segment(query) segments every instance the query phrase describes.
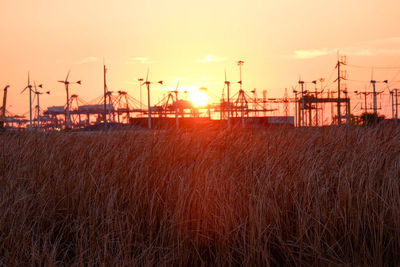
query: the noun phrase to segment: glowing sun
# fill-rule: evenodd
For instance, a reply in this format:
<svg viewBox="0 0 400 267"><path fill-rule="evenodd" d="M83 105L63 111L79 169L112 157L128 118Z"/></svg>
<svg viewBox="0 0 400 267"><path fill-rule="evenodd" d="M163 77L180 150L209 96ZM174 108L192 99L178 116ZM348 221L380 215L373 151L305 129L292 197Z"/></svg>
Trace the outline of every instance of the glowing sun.
<svg viewBox="0 0 400 267"><path fill-rule="evenodd" d="M205 91L192 91L194 92L190 92L188 97L189 101L191 101L194 107L202 107L207 105L209 101L208 96Z"/></svg>

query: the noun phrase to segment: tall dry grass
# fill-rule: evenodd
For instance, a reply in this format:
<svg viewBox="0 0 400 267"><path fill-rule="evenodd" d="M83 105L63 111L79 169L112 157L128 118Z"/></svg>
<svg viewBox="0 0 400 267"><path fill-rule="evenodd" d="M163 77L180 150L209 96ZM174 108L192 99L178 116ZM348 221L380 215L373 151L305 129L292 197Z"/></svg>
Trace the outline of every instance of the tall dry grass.
<svg viewBox="0 0 400 267"><path fill-rule="evenodd" d="M172 131L149 132L59 133L36 134L32 133L2 134L0 140L0 265L94 265L191 266L318 265L400 265L400 131L395 128L366 128L276 129L266 131L254 130L215 131L199 130L179 133Z"/></svg>

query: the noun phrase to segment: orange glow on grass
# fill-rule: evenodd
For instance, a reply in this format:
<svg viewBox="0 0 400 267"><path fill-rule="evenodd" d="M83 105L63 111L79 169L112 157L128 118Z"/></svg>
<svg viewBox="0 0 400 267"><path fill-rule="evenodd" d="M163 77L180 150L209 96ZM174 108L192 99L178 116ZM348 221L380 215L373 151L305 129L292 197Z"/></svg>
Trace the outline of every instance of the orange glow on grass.
<svg viewBox="0 0 400 267"><path fill-rule="evenodd" d="M188 97L189 101L191 101L194 107L202 107L206 106L209 102L209 100L208 96L205 91L201 91L195 90L197 91L190 92Z"/></svg>

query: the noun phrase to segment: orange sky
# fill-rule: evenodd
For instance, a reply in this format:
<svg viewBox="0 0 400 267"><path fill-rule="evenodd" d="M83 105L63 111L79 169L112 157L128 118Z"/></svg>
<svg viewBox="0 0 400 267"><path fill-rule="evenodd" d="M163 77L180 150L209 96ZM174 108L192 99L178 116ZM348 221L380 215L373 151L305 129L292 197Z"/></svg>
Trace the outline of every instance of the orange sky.
<svg viewBox="0 0 400 267"><path fill-rule="evenodd" d="M212 96L220 97L226 68L229 80L235 82L239 80L238 69L234 61L241 59L245 61L243 68L243 85L246 90L267 90L270 97L282 97L285 87L295 86L300 74L305 81L329 76L335 65L337 48L347 55L349 63L357 65L378 66L400 66L400 0L373 1L369 0L338 1L312 0L289 0L279 1L259 0L240 1L234 0L204 1L171 0L167 1L99 0L51 0L1 0L0 5L1 14L0 19L0 87L10 84L7 109L21 114L28 111L28 95L19 93L26 85L26 77L29 69L33 79L43 84L53 94L41 97L42 108L52 105L63 105L65 101L65 91L63 85L55 81L65 78L67 71L71 68L71 80L82 80L83 86L71 86L71 92L88 101L102 95L102 64L104 58L108 68L108 84L111 91L126 90L134 97L139 98L137 79L144 76L149 66L151 80L165 80L164 88L155 86L152 91L152 104L156 103L167 89L175 86L177 79L183 88L206 86ZM371 76L371 69L348 68L351 80L368 81ZM375 69L374 79L400 80L399 70L381 70ZM348 81L349 90L364 89L365 83ZM238 84L232 86L233 93L237 91ZM400 83L391 83L392 87L400 86Z"/></svg>

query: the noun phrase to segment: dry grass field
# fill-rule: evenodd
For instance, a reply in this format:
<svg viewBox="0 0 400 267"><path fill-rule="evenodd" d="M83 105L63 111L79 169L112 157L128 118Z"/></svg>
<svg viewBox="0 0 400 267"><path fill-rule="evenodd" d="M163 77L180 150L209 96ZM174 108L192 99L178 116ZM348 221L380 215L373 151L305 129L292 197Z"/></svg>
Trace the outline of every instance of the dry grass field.
<svg viewBox="0 0 400 267"><path fill-rule="evenodd" d="M197 130L184 132L160 131L77 133L3 133L0 137L0 265L11 266L42 265L173 266L244 266L345 265L394 266L400 263L400 129L388 127L332 128L315 129L288 129L215 131Z"/></svg>

